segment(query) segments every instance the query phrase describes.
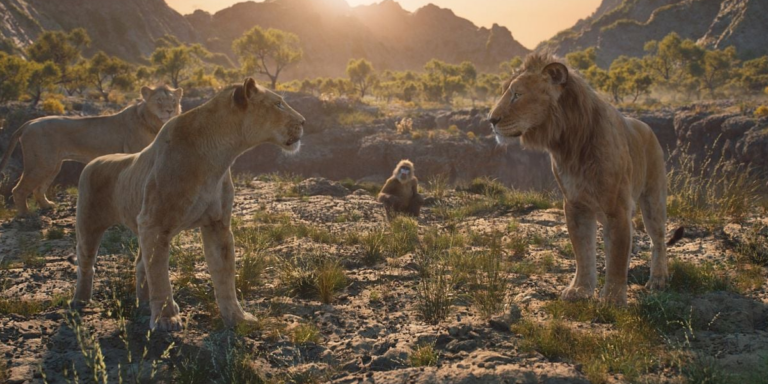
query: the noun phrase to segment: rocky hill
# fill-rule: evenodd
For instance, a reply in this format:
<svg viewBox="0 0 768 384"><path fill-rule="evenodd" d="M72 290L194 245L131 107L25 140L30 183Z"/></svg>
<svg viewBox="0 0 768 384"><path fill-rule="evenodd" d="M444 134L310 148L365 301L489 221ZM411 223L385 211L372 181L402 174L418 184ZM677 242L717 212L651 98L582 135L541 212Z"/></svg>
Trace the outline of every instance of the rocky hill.
<svg viewBox="0 0 768 384"><path fill-rule="evenodd" d="M141 62L143 56L147 56L155 49L154 40L165 35L174 35L182 41L191 42L197 39L195 31L186 19L167 5L164 0L134 0L112 1L64 0L0 0L0 36L13 40L19 46L23 47L31 44L43 30L70 30L76 28L85 28L92 39L92 44L85 52L86 56L100 50L133 62Z"/></svg>
<svg viewBox="0 0 768 384"><path fill-rule="evenodd" d="M79 27L85 28L94 42L85 55L101 50L132 62L140 62L155 49L154 40L167 34L176 36L183 42L201 42L212 51L225 53L235 60L231 50L232 41L254 26L283 29L298 34L305 54L302 62L285 73L285 79L319 76L343 76L348 59L364 57L372 61L377 69L418 70L430 59L435 58L453 63L470 60L484 70L495 70L501 62L529 51L515 40L507 28L495 25L491 28L481 28L454 14L451 10L428 5L412 13L407 11L391 0L367 6L351 7L343 0L280 0L260 2L249 1L236 4L213 14L198 11L184 17L171 8L162 0L93 1L84 0L0 0L0 34L22 47L29 45L43 30L68 30Z"/></svg>
<svg viewBox="0 0 768 384"><path fill-rule="evenodd" d="M594 46L599 47L598 56L598 65L607 66L619 55L642 56L644 43L650 40L659 40L671 32L675 32L684 38L692 39L710 48L722 49L732 45L736 47L741 57L747 59L768 54L768 48L759 37L768 33L768 2L760 0L650 0L646 1L626 0L620 3L615 0L604 0L598 12L591 17L560 33L536 48L550 50L560 55Z"/></svg>
<svg viewBox="0 0 768 384"><path fill-rule="evenodd" d="M387 0L377 4L352 8L344 1L292 0L280 0L269 2L242 2L211 15L200 10L186 17L204 39L206 46L212 50L231 54L231 42L255 25L286 30L299 35L304 51L304 60L286 75L290 77L320 76L343 76L346 64L350 58L364 57L371 61L377 69L390 69L394 70L421 69L426 62L433 58L454 63L469 60L485 70L495 70L500 62L528 53L527 49L515 40L507 28L495 25L490 29L481 28L445 9L430 4L412 13L405 10L395 1Z"/></svg>

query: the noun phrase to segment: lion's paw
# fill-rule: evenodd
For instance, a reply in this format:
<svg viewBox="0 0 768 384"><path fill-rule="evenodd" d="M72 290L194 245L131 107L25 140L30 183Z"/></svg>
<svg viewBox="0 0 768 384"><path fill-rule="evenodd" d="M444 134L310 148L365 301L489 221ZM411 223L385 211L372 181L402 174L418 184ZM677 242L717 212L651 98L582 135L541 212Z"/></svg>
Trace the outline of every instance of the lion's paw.
<svg viewBox="0 0 768 384"><path fill-rule="evenodd" d="M153 330L171 332L178 331L182 331L182 321L181 316L177 315L168 317L164 316L159 317L156 321L150 321L150 329Z"/></svg>
<svg viewBox="0 0 768 384"><path fill-rule="evenodd" d="M575 301L579 300L588 299L593 296L594 290L588 287L570 286L564 290L561 295L562 300L569 301Z"/></svg>

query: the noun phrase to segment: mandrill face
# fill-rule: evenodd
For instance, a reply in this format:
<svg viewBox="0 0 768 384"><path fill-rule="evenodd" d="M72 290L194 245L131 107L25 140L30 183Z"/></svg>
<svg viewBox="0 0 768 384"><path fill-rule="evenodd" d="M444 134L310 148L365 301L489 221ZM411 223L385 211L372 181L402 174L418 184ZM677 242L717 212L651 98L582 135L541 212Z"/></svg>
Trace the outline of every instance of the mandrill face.
<svg viewBox="0 0 768 384"><path fill-rule="evenodd" d="M412 170L409 166L405 165L399 168L397 174L397 178L402 182L406 182L410 179Z"/></svg>

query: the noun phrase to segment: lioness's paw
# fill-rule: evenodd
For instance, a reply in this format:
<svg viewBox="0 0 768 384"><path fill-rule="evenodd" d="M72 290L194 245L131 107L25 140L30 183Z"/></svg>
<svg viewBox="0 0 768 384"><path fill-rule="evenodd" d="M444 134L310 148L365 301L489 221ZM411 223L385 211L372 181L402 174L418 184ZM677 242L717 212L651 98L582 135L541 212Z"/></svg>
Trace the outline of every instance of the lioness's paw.
<svg viewBox="0 0 768 384"><path fill-rule="evenodd" d="M651 290L662 290L666 288L668 279L667 276L660 276L654 277L652 276L647 283L646 282L645 288Z"/></svg>
<svg viewBox="0 0 768 384"><path fill-rule="evenodd" d="M84 309L87 305L89 301L90 300L83 300L75 298L73 298L69 303L70 310L71 309L76 311L80 311Z"/></svg>
<svg viewBox="0 0 768 384"><path fill-rule="evenodd" d="M608 289L605 287L601 290L600 297L601 302L605 303L610 305L623 307L627 305L627 290L625 285L623 288L618 288Z"/></svg>
<svg viewBox="0 0 768 384"><path fill-rule="evenodd" d="M155 321L150 321L150 329L153 330L164 331L168 332L181 331L182 329L182 321L180 315L176 315L169 317L160 317Z"/></svg>
<svg viewBox="0 0 768 384"><path fill-rule="evenodd" d="M594 289L588 287L570 286L564 290L561 295L562 300L569 301L575 301L579 300L588 299L592 297L594 293Z"/></svg>

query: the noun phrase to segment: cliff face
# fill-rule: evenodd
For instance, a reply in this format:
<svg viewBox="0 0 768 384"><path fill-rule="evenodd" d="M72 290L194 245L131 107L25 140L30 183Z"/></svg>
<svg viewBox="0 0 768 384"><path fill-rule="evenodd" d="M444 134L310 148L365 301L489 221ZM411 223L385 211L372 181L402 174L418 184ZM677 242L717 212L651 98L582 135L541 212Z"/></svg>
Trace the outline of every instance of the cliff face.
<svg viewBox="0 0 768 384"><path fill-rule="evenodd" d="M180 14L167 6L164 0L130 0L112 1L66 0L0 0L0 33L3 37L12 39L19 47L29 45L43 30L69 30L80 27L85 28L92 39L91 47L84 54L89 55L100 50L133 62L141 61L142 56L148 56L154 49L154 40L167 34L173 35L183 41L190 42L196 40L196 34L189 22Z"/></svg>
<svg viewBox="0 0 768 384"><path fill-rule="evenodd" d="M709 48L724 48L731 45L735 46L742 58L747 59L768 54L768 47L760 37L768 33L768 2L761 0L626 0L617 5L617 0L604 0L598 12L591 17L560 33L551 39L541 44L537 49L548 49L561 56L573 51L585 49L593 46L599 47L598 62L601 66L607 66L619 55L642 56L644 43L650 40L659 40L671 32L675 32L684 38L692 39Z"/></svg>
<svg viewBox="0 0 768 384"><path fill-rule="evenodd" d="M251 2L239 3L213 14L198 11L186 17L204 39L208 49L231 54L231 42L256 24L264 28L277 28L298 34L304 50L304 60L285 75L289 78L299 78L309 76L343 76L348 59L361 57L370 60L377 69L418 70L430 59L435 58L453 63L470 60L482 70L496 69L501 62L529 52L515 40L508 29L495 24L491 29L479 28L467 20L456 16L451 10L428 5L412 13L402 9L398 3L388 0L368 6L350 7L343 1L329 4L315 0L278 0L271 2Z"/></svg>

